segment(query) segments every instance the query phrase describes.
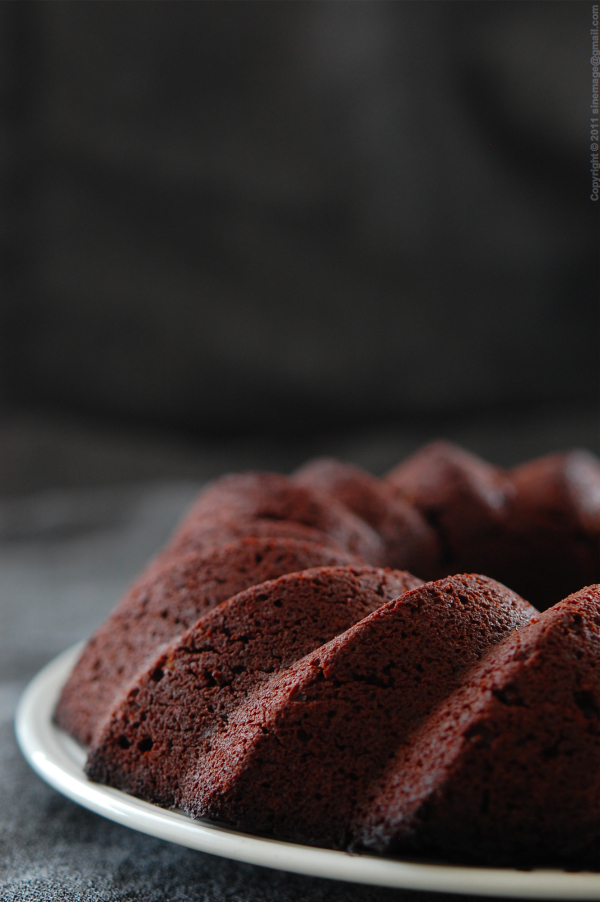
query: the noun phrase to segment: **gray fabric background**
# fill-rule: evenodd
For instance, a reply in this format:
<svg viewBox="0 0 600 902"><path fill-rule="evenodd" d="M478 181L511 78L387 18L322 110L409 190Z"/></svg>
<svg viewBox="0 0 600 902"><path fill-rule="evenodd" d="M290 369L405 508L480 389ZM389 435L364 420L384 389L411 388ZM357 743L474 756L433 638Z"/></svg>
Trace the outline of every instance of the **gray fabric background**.
<svg viewBox="0 0 600 902"><path fill-rule="evenodd" d="M321 430L328 424L393 421L409 415L597 399L597 205L589 200L590 4L576 0L471 2L203 2L71 3L0 3L0 227L0 398L193 429L198 434Z"/></svg>

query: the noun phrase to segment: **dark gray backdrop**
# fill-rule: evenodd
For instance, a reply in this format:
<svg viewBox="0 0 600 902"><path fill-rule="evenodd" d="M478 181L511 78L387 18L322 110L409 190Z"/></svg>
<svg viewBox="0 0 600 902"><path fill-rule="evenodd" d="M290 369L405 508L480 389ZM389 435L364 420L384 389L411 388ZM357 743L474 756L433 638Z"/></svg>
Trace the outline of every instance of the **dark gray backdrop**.
<svg viewBox="0 0 600 902"><path fill-rule="evenodd" d="M41 405L181 428L204 435L251 431L302 431L456 411L594 402L598 395L597 212L589 198L590 4L586 2L240 2L59 3L0 4L2 119L6 149L0 168L3 191L2 391L5 403Z"/></svg>

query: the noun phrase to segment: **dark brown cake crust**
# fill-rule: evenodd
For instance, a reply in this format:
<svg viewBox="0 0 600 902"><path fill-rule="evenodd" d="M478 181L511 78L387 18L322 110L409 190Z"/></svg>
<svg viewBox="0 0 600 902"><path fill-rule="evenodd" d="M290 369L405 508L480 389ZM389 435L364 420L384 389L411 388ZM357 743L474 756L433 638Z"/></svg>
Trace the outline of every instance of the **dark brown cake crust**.
<svg viewBox="0 0 600 902"><path fill-rule="evenodd" d="M516 490L505 472L450 442L436 441L424 447L387 474L386 479L406 501L415 506L435 529L442 547L441 569L444 575L464 570L481 572L496 576L489 562L496 559L495 547L499 537L503 535L508 503Z"/></svg>
<svg viewBox="0 0 600 902"><path fill-rule="evenodd" d="M168 807L180 804L181 785L190 771L194 772L198 759L205 754L238 705L244 703L251 689L348 628L393 597L421 582L410 574L368 568L319 568L291 574L248 589L209 613L155 659L151 667L132 685L99 732L89 755L86 771L93 780L107 783Z"/></svg>
<svg viewBox="0 0 600 902"><path fill-rule="evenodd" d="M502 570L502 578L543 609L583 586L600 582L600 462L589 452L576 450L571 452L550 455L519 466L508 473L516 491L508 510L505 541L498 546L499 562L495 570Z"/></svg>
<svg viewBox="0 0 600 902"><path fill-rule="evenodd" d="M398 569L406 569L424 579L434 579L439 571L440 548L436 534L417 509L399 497L394 487L359 468L330 458L320 458L307 462L291 476L298 484L327 493L364 520L380 535L384 544L386 566Z"/></svg>
<svg viewBox="0 0 600 902"><path fill-rule="evenodd" d="M593 454L578 450L548 456L524 464L507 473L447 442L433 442L391 471L386 478L404 498L417 507L437 531L444 554L442 570L447 573L460 569L478 570L509 585L543 610L584 585L600 582L600 462Z"/></svg>
<svg viewBox="0 0 600 902"><path fill-rule="evenodd" d="M134 584L108 619L89 640L63 690L55 716L58 724L82 742L88 745L98 723L107 715L119 692L134 676L148 658L155 656L159 647L179 635L211 609L250 586L293 572L319 566L349 565L356 562L351 554L309 542L302 542L292 539L245 538L222 546L204 554L190 554L165 563L162 569L152 567Z"/></svg>
<svg viewBox="0 0 600 902"><path fill-rule="evenodd" d="M269 537L285 536L331 545L357 555L369 564L378 566L384 563L384 551L381 539L367 523L342 505L323 494L297 484L288 477L279 474L247 472L223 477L210 484L200 496L161 556L170 556L214 546L215 541L222 542L225 535L231 538L250 535Z"/></svg>
<svg viewBox="0 0 600 902"><path fill-rule="evenodd" d="M210 817L235 827L292 841L345 849L353 837L348 833L354 812L371 796L371 788L392 756L410 743L412 735L439 704L458 687L486 650L526 623L538 612L514 593L484 576L464 575L425 584L387 604L268 683L258 686L244 707L235 711L227 726L213 742L211 751L198 763L196 776L185 780L181 806L193 815Z"/></svg>
<svg viewBox="0 0 600 902"><path fill-rule="evenodd" d="M600 586L592 586L568 597L492 650L464 683L429 720L408 750L402 750L388 768L386 780L354 826L363 848L383 852L421 852L450 859L498 865L566 867L600 870Z"/></svg>

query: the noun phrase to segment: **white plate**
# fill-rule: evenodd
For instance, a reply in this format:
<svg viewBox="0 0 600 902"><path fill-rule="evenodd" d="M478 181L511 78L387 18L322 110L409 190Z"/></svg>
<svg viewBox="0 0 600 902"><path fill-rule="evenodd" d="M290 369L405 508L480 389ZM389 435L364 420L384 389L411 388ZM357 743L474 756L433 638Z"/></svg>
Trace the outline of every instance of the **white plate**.
<svg viewBox="0 0 600 902"><path fill-rule="evenodd" d="M492 896L567 899L600 899L600 874L549 870L526 871L428 864L356 855L258 838L190 819L182 813L165 810L111 788L90 782L82 771L86 755L85 749L52 723L52 715L61 689L80 651L79 644L53 660L32 680L21 698L16 715L16 733L22 752L35 771L55 789L84 807L132 829L194 849L245 862L309 875L359 883L401 888Z"/></svg>

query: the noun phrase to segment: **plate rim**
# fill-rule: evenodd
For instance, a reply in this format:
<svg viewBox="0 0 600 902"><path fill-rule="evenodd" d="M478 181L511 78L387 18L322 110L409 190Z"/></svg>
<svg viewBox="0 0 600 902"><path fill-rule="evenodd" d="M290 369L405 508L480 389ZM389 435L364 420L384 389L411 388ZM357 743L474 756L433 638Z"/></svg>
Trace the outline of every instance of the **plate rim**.
<svg viewBox="0 0 600 902"><path fill-rule="evenodd" d="M170 811L128 795L116 789L91 782L82 770L86 751L53 722L53 713L61 690L83 646L82 641L51 660L29 683L20 698L15 717L15 731L22 754L36 773L57 791L91 811L130 828L196 850L247 863L317 877L402 889L497 897L560 899L600 899L600 873L543 869L523 870L412 862L310 847L248 835L190 818L182 812Z"/></svg>

